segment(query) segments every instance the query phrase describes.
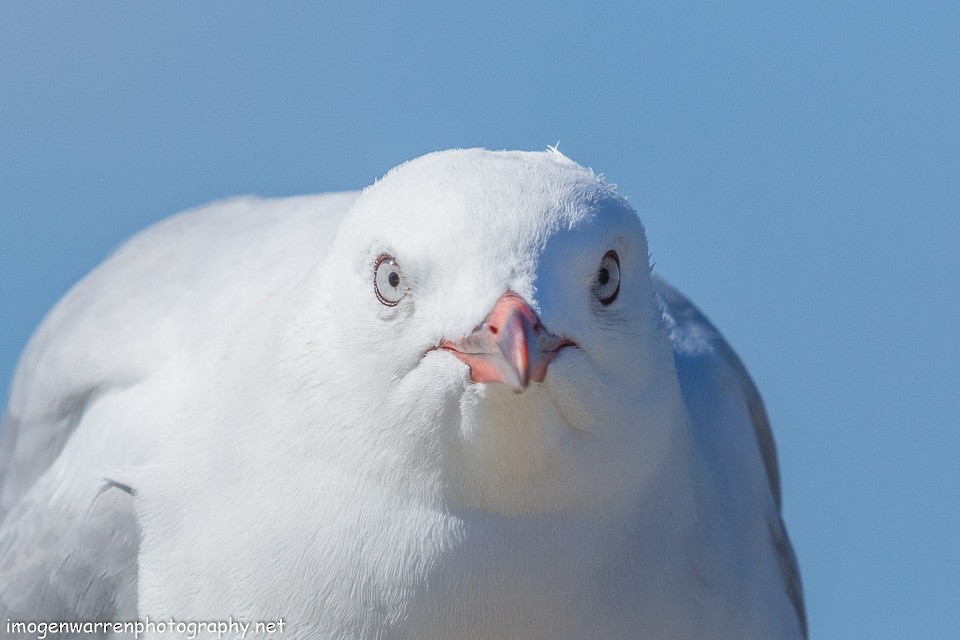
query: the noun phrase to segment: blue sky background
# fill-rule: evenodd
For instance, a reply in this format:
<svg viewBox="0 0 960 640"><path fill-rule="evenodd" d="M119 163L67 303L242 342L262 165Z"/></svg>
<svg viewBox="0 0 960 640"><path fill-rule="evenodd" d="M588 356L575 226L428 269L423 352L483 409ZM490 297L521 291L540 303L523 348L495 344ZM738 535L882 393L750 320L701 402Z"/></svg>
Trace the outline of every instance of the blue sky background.
<svg viewBox="0 0 960 640"><path fill-rule="evenodd" d="M960 632L960 2L856 3L677 2L655 8L542 3L524 8L511 3L195 3L166 2L6 2L0 5L0 380L6 385L25 342L48 308L118 243L147 224L186 207L237 193L282 195L362 187L399 162L431 150L454 147L541 149L560 140L561 151L619 184L645 222L657 268L705 309L742 355L766 399L780 450L786 518L800 559L813 638L958 639Z"/></svg>

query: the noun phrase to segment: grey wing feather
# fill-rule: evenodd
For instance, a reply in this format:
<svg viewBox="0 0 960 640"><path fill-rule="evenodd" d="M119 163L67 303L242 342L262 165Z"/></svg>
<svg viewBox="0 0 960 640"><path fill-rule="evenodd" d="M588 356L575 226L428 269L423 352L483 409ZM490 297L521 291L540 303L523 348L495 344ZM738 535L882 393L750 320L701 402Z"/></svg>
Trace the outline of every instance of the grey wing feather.
<svg viewBox="0 0 960 640"><path fill-rule="evenodd" d="M76 621L123 620L136 618L138 528L132 494L105 478L99 485L78 479L66 480L62 460L58 460L68 439L99 394L95 390L71 395L38 420L25 422L8 411L0 438L0 554L0 620L24 621L39 620Z"/></svg>
<svg viewBox="0 0 960 640"><path fill-rule="evenodd" d="M781 514L781 493L779 469L774 439L763 401L753 381L740 359L712 323L684 296L658 276L653 275L653 288L663 314L663 320L668 330L679 370L689 368L691 360L695 362L694 367L711 366L700 362L719 358L725 371L742 394L758 445L776 510L769 527L772 543L778 558L780 569L788 594L796 612L805 638L808 635L799 569Z"/></svg>
<svg viewBox="0 0 960 640"><path fill-rule="evenodd" d="M706 349L722 358L733 374L739 387L743 392L772 493L778 509L781 501L780 477L776 450L771 428L762 399L753 381L740 359L714 326L689 300L658 276L653 276L654 288L669 326L675 354L688 355L700 353Z"/></svg>
<svg viewBox="0 0 960 640"><path fill-rule="evenodd" d="M29 428L12 413L8 411L0 435L0 523L5 515L53 463L60 454L65 444L76 428L88 406L98 396L99 388L93 387L73 393L55 403L54 410L30 423Z"/></svg>
<svg viewBox="0 0 960 640"><path fill-rule="evenodd" d="M136 615L138 527L131 495L106 481L84 511L72 509L76 502L58 492L55 478L44 475L7 515L0 528L0 619L19 621L42 620L85 621L134 619Z"/></svg>

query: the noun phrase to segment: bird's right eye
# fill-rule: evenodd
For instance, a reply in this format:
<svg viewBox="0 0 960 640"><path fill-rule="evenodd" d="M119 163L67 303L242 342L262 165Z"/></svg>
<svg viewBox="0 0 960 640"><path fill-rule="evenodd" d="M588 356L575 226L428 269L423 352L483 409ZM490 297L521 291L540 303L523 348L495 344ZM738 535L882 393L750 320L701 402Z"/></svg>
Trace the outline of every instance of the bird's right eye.
<svg viewBox="0 0 960 640"><path fill-rule="evenodd" d="M382 254L377 259L374 269L374 286L376 295L380 302L386 306L395 306L406 295L407 287L400 267L395 258L387 254Z"/></svg>

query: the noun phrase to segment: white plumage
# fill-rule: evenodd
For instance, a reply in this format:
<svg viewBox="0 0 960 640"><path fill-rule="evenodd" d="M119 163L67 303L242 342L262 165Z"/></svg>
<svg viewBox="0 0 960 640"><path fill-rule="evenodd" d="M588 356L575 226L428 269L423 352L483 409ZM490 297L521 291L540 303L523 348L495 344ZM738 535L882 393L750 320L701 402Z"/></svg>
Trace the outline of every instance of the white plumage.
<svg viewBox="0 0 960 640"><path fill-rule="evenodd" d="M600 178L557 153L463 151L433 153L398 167L364 192L270 200L247 198L219 202L172 218L136 236L71 291L50 314L27 348L14 381L0 443L0 619L285 619L287 638L427 639L432 638L802 638L805 634L799 577L780 514L776 458L762 403L742 365L710 323L678 293L650 272L645 234L635 212Z"/></svg>

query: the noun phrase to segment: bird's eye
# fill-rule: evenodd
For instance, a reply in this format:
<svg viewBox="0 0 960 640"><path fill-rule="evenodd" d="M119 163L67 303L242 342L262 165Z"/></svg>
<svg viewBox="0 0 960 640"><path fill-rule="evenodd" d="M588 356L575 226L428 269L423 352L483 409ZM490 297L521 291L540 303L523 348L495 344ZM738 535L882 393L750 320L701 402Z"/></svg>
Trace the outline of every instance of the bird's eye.
<svg viewBox="0 0 960 640"><path fill-rule="evenodd" d="M597 274L595 286L595 294L602 305L606 306L610 304L617 298L620 288L620 266L618 254L611 250L606 253L602 259Z"/></svg>
<svg viewBox="0 0 960 640"><path fill-rule="evenodd" d="M400 266L392 256L383 253L376 261L374 272L374 284L377 297L381 303L387 306L395 306L406 295L407 287Z"/></svg>

